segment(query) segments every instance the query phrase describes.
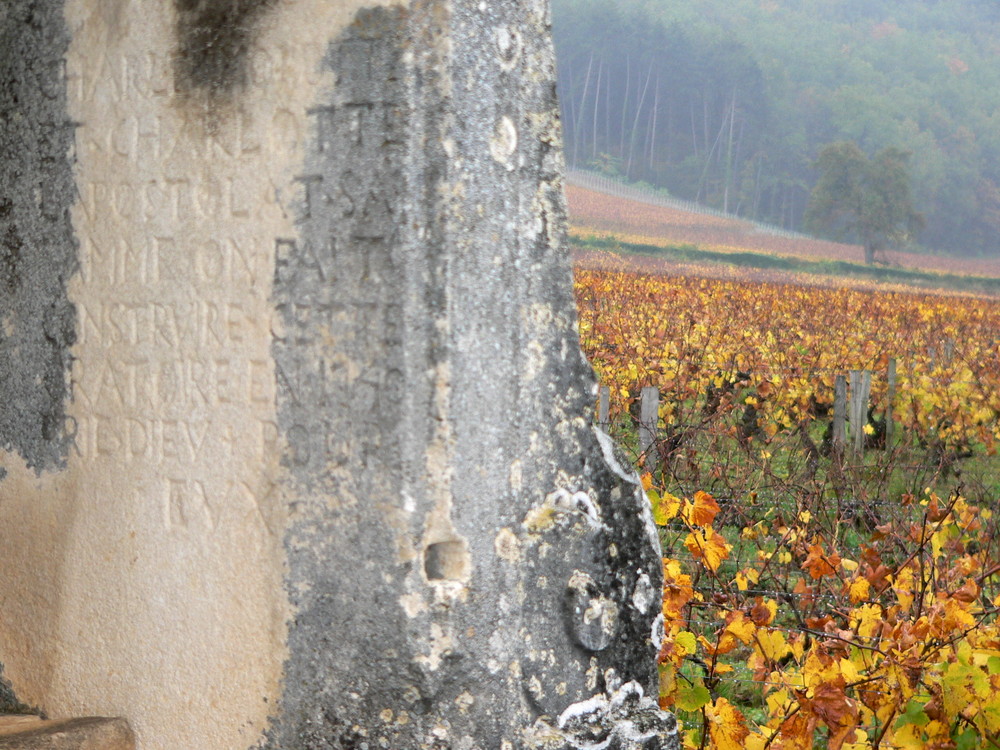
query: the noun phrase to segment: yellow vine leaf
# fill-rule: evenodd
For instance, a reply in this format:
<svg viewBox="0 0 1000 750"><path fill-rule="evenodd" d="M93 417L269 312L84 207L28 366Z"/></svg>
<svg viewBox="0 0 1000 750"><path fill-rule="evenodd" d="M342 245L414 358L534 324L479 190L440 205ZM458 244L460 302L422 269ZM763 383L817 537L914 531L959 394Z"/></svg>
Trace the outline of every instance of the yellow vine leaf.
<svg viewBox="0 0 1000 750"><path fill-rule="evenodd" d="M908 612L912 605L914 599L913 592L915 581L915 573L911 567L905 567L897 572L893 579L893 590L903 612Z"/></svg>
<svg viewBox="0 0 1000 750"><path fill-rule="evenodd" d="M882 620L882 609L880 605L876 604L866 604L857 608L852 611L852 624L859 636L863 638L871 638L881 630Z"/></svg>
<svg viewBox="0 0 1000 750"><path fill-rule="evenodd" d="M892 736L892 747L901 750L923 750L927 746L923 738L924 733L921 728L913 724L909 724L902 727L894 732ZM871 746L863 746L867 748Z"/></svg>
<svg viewBox="0 0 1000 750"><path fill-rule="evenodd" d="M757 631L755 642L755 648L762 656L771 661L778 661L791 653L791 649L788 644L781 631L762 628Z"/></svg>
<svg viewBox="0 0 1000 750"><path fill-rule="evenodd" d="M855 729L852 738L849 738L842 747L842 750L870 750L871 746L869 739L868 734L860 729Z"/></svg>
<svg viewBox="0 0 1000 750"><path fill-rule="evenodd" d="M678 498L668 492L658 493L649 490L648 495L652 504L654 521L657 525L664 526L676 517L681 507L682 501Z"/></svg>
<svg viewBox="0 0 1000 750"><path fill-rule="evenodd" d="M711 742L711 747L717 750L742 750L746 739L750 734L743 716L726 698L720 697L712 703L705 706L705 715L708 723Z"/></svg>
<svg viewBox="0 0 1000 750"><path fill-rule="evenodd" d="M672 559L663 559L663 573L664 577L662 611L664 616L667 621L677 620L681 618L683 609L691 600L694 594L690 576L682 572L680 562Z"/></svg>
<svg viewBox="0 0 1000 750"><path fill-rule="evenodd" d="M869 595L871 587L869 581L863 577L857 577L849 585L848 592L849 598L852 604L857 604L861 602L866 601Z"/></svg>
<svg viewBox="0 0 1000 750"><path fill-rule="evenodd" d="M733 612L729 617L725 628L726 632L730 633L737 638L745 645L749 645L752 641L757 628L756 624L749 619L743 612Z"/></svg>
<svg viewBox="0 0 1000 750"><path fill-rule="evenodd" d="M759 581L759 571L752 568L745 568L739 571L738 571L734 579L738 589L741 591L746 591L749 587L749 583L757 584Z"/></svg>

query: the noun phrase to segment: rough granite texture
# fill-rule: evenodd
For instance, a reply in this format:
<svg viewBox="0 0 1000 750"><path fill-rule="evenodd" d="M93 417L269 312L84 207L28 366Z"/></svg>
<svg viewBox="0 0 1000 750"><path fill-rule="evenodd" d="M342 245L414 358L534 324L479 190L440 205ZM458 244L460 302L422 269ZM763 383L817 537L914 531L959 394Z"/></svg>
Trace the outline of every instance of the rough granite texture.
<svg viewBox="0 0 1000 750"><path fill-rule="evenodd" d="M67 116L63 58L69 42L60 0L6 0L0 8L0 236L0 388L5 406L0 411L0 448L20 454L28 466L38 471L63 466L73 430L65 416L65 402L69 395L70 347L75 339L75 310L67 299L66 283L76 268L76 244L68 212L75 198L72 165L75 124Z"/></svg>
<svg viewBox="0 0 1000 750"><path fill-rule="evenodd" d="M655 708L661 567L658 543L645 498L632 471L619 465L588 423L596 383L579 347L566 246L561 153L546 2L430 2L361 11L324 60L338 78L331 98L316 105L296 236L278 242L274 294L283 325L272 351L277 365L279 425L291 448L286 461L297 501L286 541L293 609L285 687L268 748L675 748L674 719Z"/></svg>

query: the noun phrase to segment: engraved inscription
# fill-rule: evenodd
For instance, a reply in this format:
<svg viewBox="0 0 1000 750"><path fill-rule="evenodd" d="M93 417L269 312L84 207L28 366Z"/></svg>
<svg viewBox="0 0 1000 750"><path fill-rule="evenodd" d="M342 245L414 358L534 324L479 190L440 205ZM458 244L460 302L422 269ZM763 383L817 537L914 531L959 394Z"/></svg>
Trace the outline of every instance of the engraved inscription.
<svg viewBox="0 0 1000 750"><path fill-rule="evenodd" d="M345 40L332 44L324 62L337 78L328 100L307 110L310 140L304 170L295 177L297 237L274 237L274 291L280 323L274 339L279 422L289 446L288 464L300 481L346 505L364 497L369 504L386 493L394 498L393 488L379 485L376 477L392 476L400 459L396 413L404 396L402 351L403 309L398 293L401 245L396 228L408 222L399 196L406 178L395 152L405 138L408 112L402 84L400 48L382 35L392 36L398 19L391 14L373 10Z"/></svg>
<svg viewBox="0 0 1000 750"><path fill-rule="evenodd" d="M74 147L100 177L80 184L77 209L81 218L79 279L85 291L77 307L78 355L73 367L72 394L79 415L71 456L80 461L102 465L144 467L160 486L149 495L156 500L163 526L170 531L207 533L248 519L262 529L271 529L262 504L268 489L251 480L283 446L274 420L275 376L268 335L274 311L269 292L274 275L274 238L260 227L286 224L286 207L305 186L266 175L275 153L303 140L309 117L296 107L241 108L219 128L205 128L201 119L175 106L173 61L161 51L135 55L103 50L95 56L70 61L67 86L78 101L101 101L107 112L103 126L80 128ZM300 75L302 50L287 45L252 51L245 62L248 81L258 86ZM324 258L323 273L333 273L329 261ZM321 59L323 46L311 51Z"/></svg>

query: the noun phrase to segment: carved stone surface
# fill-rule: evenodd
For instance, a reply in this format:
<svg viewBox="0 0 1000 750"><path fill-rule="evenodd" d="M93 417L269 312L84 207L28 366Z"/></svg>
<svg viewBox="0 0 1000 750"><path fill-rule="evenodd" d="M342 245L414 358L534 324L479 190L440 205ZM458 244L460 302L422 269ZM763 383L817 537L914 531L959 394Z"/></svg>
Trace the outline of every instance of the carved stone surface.
<svg viewBox="0 0 1000 750"><path fill-rule="evenodd" d="M55 0L39 1L55 40L69 29L63 118L75 124L71 250L80 245L66 296L76 311L76 344L53 344L73 395L50 394L77 427L72 442L54 443L66 460L36 465L26 444L10 439L0 491L0 547L33 564L0 581L0 595L16 612L0 612L0 658L20 699L59 715L82 710L127 716L136 729L140 746L330 750L346 748L675 748L673 718L655 708L661 566L655 528L635 473L616 460L610 439L590 426L595 380L579 349L566 245L561 155L546 1L429 0L381 4L303 0L256 2L66 0L63 32ZM5 177L0 196L21 184Z"/></svg>

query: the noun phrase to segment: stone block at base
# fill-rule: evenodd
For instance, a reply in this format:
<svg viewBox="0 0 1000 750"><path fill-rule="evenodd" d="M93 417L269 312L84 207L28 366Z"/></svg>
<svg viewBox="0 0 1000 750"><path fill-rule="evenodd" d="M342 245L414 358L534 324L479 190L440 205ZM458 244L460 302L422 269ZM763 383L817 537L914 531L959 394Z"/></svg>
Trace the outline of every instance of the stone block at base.
<svg viewBox="0 0 1000 750"><path fill-rule="evenodd" d="M0 750L135 750L135 736L125 719L94 717L47 721L31 716L0 716Z"/></svg>

